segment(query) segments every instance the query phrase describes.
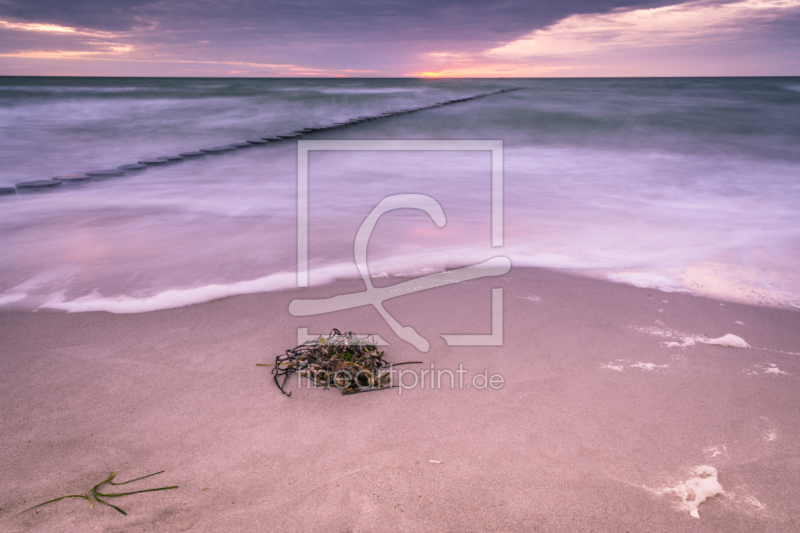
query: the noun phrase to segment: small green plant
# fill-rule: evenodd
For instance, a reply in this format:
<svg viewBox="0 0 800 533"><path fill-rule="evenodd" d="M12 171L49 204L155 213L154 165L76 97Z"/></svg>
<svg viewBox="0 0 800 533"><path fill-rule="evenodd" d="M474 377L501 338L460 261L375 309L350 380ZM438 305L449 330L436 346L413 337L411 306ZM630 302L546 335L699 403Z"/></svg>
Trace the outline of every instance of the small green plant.
<svg viewBox="0 0 800 533"><path fill-rule="evenodd" d="M125 511L116 506L105 501L101 498L112 498L147 492L152 492L179 488L176 486L172 486L149 489L120 493L104 493L100 492L101 487L107 484L114 486L118 486L131 483L157 475L164 472L161 471L120 483L112 482L117 474L117 470L113 474L93 487L91 490L84 494L68 495L44 502L29 508L19 513L21 514L54 502L70 498L80 498L85 499L90 502L90 509L93 508L95 501L104 505L111 507L123 515L128 515Z"/></svg>

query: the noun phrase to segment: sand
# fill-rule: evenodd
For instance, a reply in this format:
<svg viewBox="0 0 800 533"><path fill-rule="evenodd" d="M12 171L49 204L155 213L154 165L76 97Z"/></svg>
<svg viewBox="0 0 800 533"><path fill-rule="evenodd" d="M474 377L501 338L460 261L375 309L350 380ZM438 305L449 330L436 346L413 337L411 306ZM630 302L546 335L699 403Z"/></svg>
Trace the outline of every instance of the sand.
<svg viewBox="0 0 800 533"><path fill-rule="evenodd" d="M514 268L507 277L480 280L387 300L386 307L403 325L411 325L432 343L426 354L397 339L373 308L362 308L321 316L293 318L287 311L290 300L364 290L361 282L345 281L312 289L235 297L183 308L133 315L48 312L0 314L0 460L0 528L11 531L354 531L725 531L800 531L800 313L722 302L681 293L665 293L541 270ZM336 390L302 389L281 396L262 364L296 343L298 326L318 334L334 328L379 334L390 342L385 357L392 361L422 360L424 364L402 368L465 370L465 386L479 373L504 376L502 388L449 388L446 373L442 388L395 389L343 397ZM165 473L135 485L135 489L178 484L178 489L116 499L129 516L77 499L65 500L16 517L24 508L65 494L85 492L116 469L121 481L164 469ZM504 345L497 347L447 347L440 334L489 333L491 287L504 288ZM745 340L747 349L704 342L731 334ZM699 505L692 490L713 494Z"/></svg>

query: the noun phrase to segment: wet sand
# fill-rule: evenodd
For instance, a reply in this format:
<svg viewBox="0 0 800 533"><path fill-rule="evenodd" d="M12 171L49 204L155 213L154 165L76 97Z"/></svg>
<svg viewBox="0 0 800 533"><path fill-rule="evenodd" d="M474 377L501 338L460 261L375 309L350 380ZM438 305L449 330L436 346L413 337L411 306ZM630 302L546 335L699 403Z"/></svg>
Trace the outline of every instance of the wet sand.
<svg viewBox="0 0 800 533"><path fill-rule="evenodd" d="M537 269L514 269L509 275L422 292L385 302L388 312L432 342L430 352L421 353L397 338L372 307L313 317L292 317L287 311L290 300L364 290L360 282L346 281L306 290L234 297L184 308L133 315L47 312L0 314L0 459L0 528L12 531L666 531L800 531L800 312L756 307L581 278ZM422 360L406 369L464 370L464 386L451 389L445 373L441 388L396 389L342 397L336 390L300 389L290 380L291 398L281 395L263 364L296 343L297 327L324 334L332 328L377 334L390 342L385 357L392 362ZM120 481L162 470L166 472L125 489L180 485L177 490L128 496L114 500L128 515L78 499L63 500L15 518L24 508L58 496L84 492L116 470ZM448 347L440 334L491 332L491 289L495 286L504 288L504 345L495 347ZM716 468L723 492L699 505L699 520L669 488L680 487L700 465ZM730 348L701 342L728 334L742 337L751 348ZM502 388L475 388L475 374L503 375Z"/></svg>

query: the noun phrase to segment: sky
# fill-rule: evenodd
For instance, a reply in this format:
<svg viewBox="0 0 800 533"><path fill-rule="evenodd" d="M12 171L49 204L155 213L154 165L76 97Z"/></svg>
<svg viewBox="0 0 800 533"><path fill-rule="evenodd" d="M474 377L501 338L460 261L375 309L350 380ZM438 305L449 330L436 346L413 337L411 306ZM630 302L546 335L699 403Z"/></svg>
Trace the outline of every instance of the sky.
<svg viewBox="0 0 800 533"><path fill-rule="evenodd" d="M619 76L800 76L800 0L693 0L505 0L501 1L453 0L216 0L185 1L149 0L0 0L0 75L304 77L596 77Z"/></svg>

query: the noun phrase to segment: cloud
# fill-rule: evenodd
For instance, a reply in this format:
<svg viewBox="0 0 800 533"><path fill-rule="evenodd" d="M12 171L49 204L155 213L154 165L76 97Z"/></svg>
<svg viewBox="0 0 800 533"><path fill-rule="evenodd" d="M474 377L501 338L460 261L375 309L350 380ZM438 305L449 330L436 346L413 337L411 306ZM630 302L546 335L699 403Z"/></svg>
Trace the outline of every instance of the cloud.
<svg viewBox="0 0 800 533"><path fill-rule="evenodd" d="M371 75L397 75L424 65L424 54L433 50L443 54L477 54L524 36L534 29L545 27L574 13L607 12L621 6L651 5L653 0L567 0L562 2L509 0L499 3L480 0L409 1L391 0L231 0L223 2L209 0L164 2L159 0L5 0L0 3L0 18L7 23L0 26L0 54L6 57L29 58L56 57L104 61L122 49L126 58L138 62L191 61L220 65L220 75L242 74L236 63L304 65L293 72L316 73L367 73ZM104 41L116 43L112 47L93 44L92 34L103 34ZM252 75L279 75L275 69L257 67ZM148 75L139 68L130 74Z"/></svg>
<svg viewBox="0 0 800 533"><path fill-rule="evenodd" d="M517 59L541 56L566 56L573 57L601 53L615 50L648 47L671 47L734 40L740 43L745 38L762 38L765 24L782 21L787 15L800 15L800 0L749 0L722 4L700 0L677 5L646 9L618 10L605 14L573 15L547 28L535 31L530 35L487 52L485 56L502 59Z"/></svg>
<svg viewBox="0 0 800 533"><path fill-rule="evenodd" d="M773 53L770 37L781 46L798 34L797 0L694 1L676 5L675 0L508 0L496 3L483 0L404 1L396 0L231 0L227 1L97 0L0 0L0 66L2 74L33 74L170 75L169 64L174 66L173 75L318 75L536 76L547 75L584 75L642 49L674 50L678 47L714 42L757 41L762 53ZM54 71L54 59L66 60Z"/></svg>
<svg viewBox="0 0 800 533"><path fill-rule="evenodd" d="M432 2L425 0L231 0L224 2L210 0L165 2L158 0L6 0L0 3L0 18L106 31L128 31L151 24L187 32L203 31L227 33L231 28L250 37L261 31L263 38L288 39L313 36L333 42L367 42L408 40L439 41L468 39L484 42L503 42L576 13L602 13L616 8L655 4L650 0L567 0L556 2L541 0L508 0L501 2L478 0L443 0Z"/></svg>
<svg viewBox="0 0 800 533"><path fill-rule="evenodd" d="M68 27L116 32L130 30L143 24L142 17L149 7L157 4L149 0L72 0L68 1L52 0L5 0L0 5L0 18L22 22L49 24Z"/></svg>
<svg viewBox="0 0 800 533"><path fill-rule="evenodd" d="M17 23L0 20L0 27L10 29L15 29L27 31L31 31L53 33L76 33L75 28L60 26L53 24L23 23Z"/></svg>
<svg viewBox="0 0 800 533"><path fill-rule="evenodd" d="M452 76L532 75L659 75L791 75L800 72L800 57L798 53L800 18L800 0L745 0L734 2L696 0L676 5L614 10L604 13L571 15L550 26L538 29L520 38L477 54L456 58L441 58L439 62L448 64L430 72L416 74ZM438 56L430 55L434 63Z"/></svg>

